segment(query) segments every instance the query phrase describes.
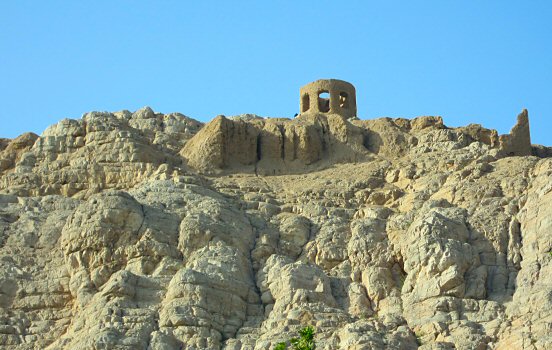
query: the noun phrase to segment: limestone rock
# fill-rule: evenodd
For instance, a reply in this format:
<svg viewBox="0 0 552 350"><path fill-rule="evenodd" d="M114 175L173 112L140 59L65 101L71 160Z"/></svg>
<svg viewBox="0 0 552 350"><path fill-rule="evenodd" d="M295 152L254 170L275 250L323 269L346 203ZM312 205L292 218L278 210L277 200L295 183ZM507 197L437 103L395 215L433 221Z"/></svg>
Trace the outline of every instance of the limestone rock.
<svg viewBox="0 0 552 350"><path fill-rule="evenodd" d="M160 114L147 107L134 112L91 112L76 120L66 119L46 129L41 136L25 134L13 140L0 139L0 348L16 349L270 349L308 324L316 327L316 349L551 349L552 199L552 165L548 147L530 145L527 114L524 110L511 134L499 137L495 131L476 124L455 128L445 126L441 117L361 119L344 117L347 96L340 96L339 114L306 111L293 120L245 115L228 118L220 116L205 125L178 113Z"/></svg>
<svg viewBox="0 0 552 350"><path fill-rule="evenodd" d="M0 140L0 174L12 169L15 165L21 158L21 156L33 146L34 142L38 139L38 135L31 133L25 133L13 140L3 139Z"/></svg>
<svg viewBox="0 0 552 350"><path fill-rule="evenodd" d="M25 134L19 137L25 140L25 147L20 146L16 156L8 147L3 151L7 154L0 157L9 169L0 180L0 189L14 194L26 196L57 194L86 198L105 189L122 189L132 182L136 184L154 175L171 174L174 169L182 166L182 160L178 155L178 150L198 131L202 124L180 114L155 114L147 107L135 113L124 111L115 113L101 112L89 112L79 120L66 119L46 129L40 137ZM13 140L14 145L21 143Z"/></svg>

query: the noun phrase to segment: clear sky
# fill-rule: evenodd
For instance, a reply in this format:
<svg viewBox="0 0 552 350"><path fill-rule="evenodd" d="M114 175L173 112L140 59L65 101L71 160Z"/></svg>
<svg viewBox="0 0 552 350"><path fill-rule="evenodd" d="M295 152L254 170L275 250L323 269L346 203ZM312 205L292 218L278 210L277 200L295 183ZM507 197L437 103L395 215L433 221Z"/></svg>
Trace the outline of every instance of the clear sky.
<svg viewBox="0 0 552 350"><path fill-rule="evenodd" d="M64 118L80 118L84 112L95 110L135 110L146 105L161 113L179 112L205 122L219 114L230 115L253 113L263 116L292 116L299 110L299 87L320 78L335 78L349 81L356 86L359 118L366 119L386 116L411 118L422 115L442 115L447 126L458 126L476 123L508 133L522 107L529 110L533 143L552 145L548 132L552 129L552 0L510 1L277 1L38 1L1 1L0 9L0 137L14 137L25 131L40 133L48 126Z"/></svg>

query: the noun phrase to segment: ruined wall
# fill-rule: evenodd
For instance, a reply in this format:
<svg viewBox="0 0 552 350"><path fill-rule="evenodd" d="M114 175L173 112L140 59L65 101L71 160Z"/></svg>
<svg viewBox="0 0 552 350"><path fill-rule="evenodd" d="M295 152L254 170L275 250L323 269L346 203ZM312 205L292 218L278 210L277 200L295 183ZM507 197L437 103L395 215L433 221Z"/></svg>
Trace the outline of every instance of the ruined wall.
<svg viewBox="0 0 552 350"><path fill-rule="evenodd" d="M528 115L528 112L525 108L518 116L516 125L511 129L510 134L501 135L499 139L499 147L505 156L525 156L532 155Z"/></svg>
<svg viewBox="0 0 552 350"><path fill-rule="evenodd" d="M335 163L358 161L366 158L370 153L364 146L365 131L346 121L340 116L335 114L310 114L291 120L269 119L260 118L247 121L219 116L205 126L182 149L181 154L187 161L187 166L205 173L216 173L224 169L233 171L254 172L261 174L270 175L310 171L314 168Z"/></svg>

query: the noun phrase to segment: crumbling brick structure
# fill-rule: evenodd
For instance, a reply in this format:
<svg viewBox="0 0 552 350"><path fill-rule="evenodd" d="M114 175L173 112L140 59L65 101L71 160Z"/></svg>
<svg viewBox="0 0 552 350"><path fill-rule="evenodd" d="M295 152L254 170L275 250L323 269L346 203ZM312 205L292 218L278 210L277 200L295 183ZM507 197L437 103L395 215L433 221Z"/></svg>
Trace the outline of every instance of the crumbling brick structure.
<svg viewBox="0 0 552 350"><path fill-rule="evenodd" d="M501 135L499 138L499 146L504 156L528 156L532 155L532 148L530 136L528 113L527 109L524 109L518 116L516 125L511 129L510 134Z"/></svg>
<svg viewBox="0 0 552 350"><path fill-rule="evenodd" d="M306 113L331 113L340 115L345 118L356 117L357 112L356 99L356 92L353 85L345 81L333 79L321 79L301 87L300 92L300 110L301 114Z"/></svg>

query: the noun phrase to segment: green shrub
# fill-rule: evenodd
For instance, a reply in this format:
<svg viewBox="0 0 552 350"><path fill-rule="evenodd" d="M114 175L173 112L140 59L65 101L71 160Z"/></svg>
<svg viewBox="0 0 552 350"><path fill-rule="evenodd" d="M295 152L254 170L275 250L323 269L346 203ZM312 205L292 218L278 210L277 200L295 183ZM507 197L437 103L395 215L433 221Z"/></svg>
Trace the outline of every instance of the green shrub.
<svg viewBox="0 0 552 350"><path fill-rule="evenodd" d="M424 332L418 331L414 333L416 338L417 343L419 346L423 345L423 341L422 339L426 334Z"/></svg>
<svg viewBox="0 0 552 350"><path fill-rule="evenodd" d="M315 350L315 345L314 338L315 330L311 325L299 330L299 338L290 338L289 343L293 346L292 350ZM285 350L289 348L286 342L279 342L274 348L274 350Z"/></svg>

